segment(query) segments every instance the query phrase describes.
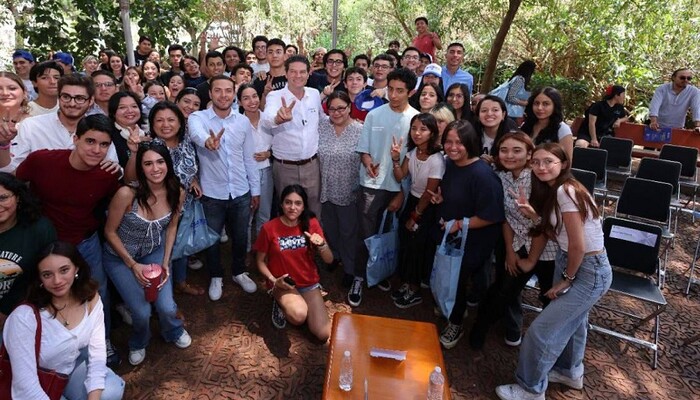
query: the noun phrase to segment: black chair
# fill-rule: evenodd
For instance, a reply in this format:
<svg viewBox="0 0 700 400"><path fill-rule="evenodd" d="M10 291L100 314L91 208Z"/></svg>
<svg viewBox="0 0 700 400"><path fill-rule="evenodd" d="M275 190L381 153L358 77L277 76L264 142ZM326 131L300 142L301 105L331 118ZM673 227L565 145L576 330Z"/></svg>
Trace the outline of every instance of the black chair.
<svg viewBox="0 0 700 400"><path fill-rule="evenodd" d="M591 171L574 168L570 168L573 175L589 192L593 197L594 195L597 177L596 173Z"/></svg>
<svg viewBox="0 0 700 400"><path fill-rule="evenodd" d="M647 307L651 306L652 312L646 315L639 315L623 311L615 301L611 307L600 304L595 306L628 317L637 321L632 327L632 332L622 332L591 324L589 330L605 334L651 349L653 353L652 368L657 369L660 331L660 314L665 310L667 303L660 289L651 278L657 272L659 265L659 252L662 236L662 231L660 227L652 225L614 217L607 217L604 222L603 227L605 246L610 263L613 267L613 280L607 296L613 294L618 294L642 303ZM649 321L653 321L652 337L649 341L635 336L634 332Z"/></svg>
<svg viewBox="0 0 700 400"><path fill-rule="evenodd" d="M605 149L587 148L575 147L573 151L572 169L590 171L596 174L596 178L594 194L603 198L602 203L602 212L604 218L605 209L605 205L608 198L616 198L617 194L611 194L607 187L607 171L606 169L608 153Z"/></svg>
<svg viewBox="0 0 700 400"><path fill-rule="evenodd" d="M680 201L680 197L679 182L682 166L680 162L675 161L651 158L643 158L640 163L637 172L636 177L646 179L669 183L673 186L671 205L672 209L675 210L675 217L673 230L674 236L677 231L678 221L678 211L683 207Z"/></svg>
<svg viewBox="0 0 700 400"><path fill-rule="evenodd" d="M634 177L626 178L617 205L615 215L656 225L662 228L662 236L667 241L662 251L664 261L659 269L659 286L663 287L668 254L668 247L672 243L674 235L671 231L670 207L673 190L673 186L668 183Z"/></svg>
<svg viewBox="0 0 700 400"><path fill-rule="evenodd" d="M666 160L677 161L681 163L680 186L689 188L692 192L691 196L685 206L686 208L692 201L692 206L691 210L693 223L695 221L695 203L698 190L700 186L697 182L697 173L698 149L694 147L690 147L667 144L665 144L660 151L659 158Z"/></svg>
<svg viewBox="0 0 700 400"><path fill-rule="evenodd" d="M632 155L632 150L635 143L630 139L618 138L610 136L604 136L600 141L600 148L608 151L607 166L607 172L616 175L623 177L627 177L631 175Z"/></svg>

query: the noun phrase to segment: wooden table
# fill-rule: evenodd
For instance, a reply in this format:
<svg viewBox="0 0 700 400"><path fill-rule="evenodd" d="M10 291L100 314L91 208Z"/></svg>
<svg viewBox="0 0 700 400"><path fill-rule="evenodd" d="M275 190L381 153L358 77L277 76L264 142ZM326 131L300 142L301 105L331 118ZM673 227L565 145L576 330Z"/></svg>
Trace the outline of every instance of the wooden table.
<svg viewBox="0 0 700 400"><path fill-rule="evenodd" d="M323 399L364 399L364 379L368 379L368 400L385 399L426 399L430 374L436 366L440 366L445 377L445 391L443 399L450 399L449 385L436 327L433 323L419 322L346 313L336 313L333 318L332 333L324 383ZM351 350L353 365L353 386L351 391L343 392L339 387L340 364L345 350ZM407 351L406 360L400 361L391 359L370 357L371 347Z"/></svg>

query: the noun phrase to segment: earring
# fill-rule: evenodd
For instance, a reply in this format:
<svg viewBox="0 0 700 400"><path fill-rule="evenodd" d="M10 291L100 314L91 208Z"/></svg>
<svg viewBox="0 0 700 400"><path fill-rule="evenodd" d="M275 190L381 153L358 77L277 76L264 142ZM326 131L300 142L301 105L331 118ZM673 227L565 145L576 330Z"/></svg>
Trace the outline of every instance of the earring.
<svg viewBox="0 0 700 400"><path fill-rule="evenodd" d="M39 287L42 288L44 287L44 284L42 283L40 283Z"/></svg>
<svg viewBox="0 0 700 400"><path fill-rule="evenodd" d="M75 278L76 279L80 278L79 277L78 273L76 271Z"/></svg>

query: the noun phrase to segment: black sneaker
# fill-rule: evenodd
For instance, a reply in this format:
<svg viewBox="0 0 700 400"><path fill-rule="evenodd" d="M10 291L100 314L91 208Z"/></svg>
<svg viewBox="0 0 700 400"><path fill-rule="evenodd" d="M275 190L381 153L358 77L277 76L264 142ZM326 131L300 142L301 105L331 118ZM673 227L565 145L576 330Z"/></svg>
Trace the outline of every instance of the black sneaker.
<svg viewBox="0 0 700 400"><path fill-rule="evenodd" d="M107 339L105 345L106 343L106 351L107 359L106 363L109 368L115 370L121 363L121 359L118 353L114 347L111 343L111 340Z"/></svg>
<svg viewBox="0 0 700 400"><path fill-rule="evenodd" d="M387 292L391 290L391 283L386 279L378 283L377 286L379 289L385 292Z"/></svg>
<svg viewBox="0 0 700 400"><path fill-rule="evenodd" d="M272 316L272 322L275 327L279 329L285 328L287 323L286 318L284 312L275 299L273 301Z"/></svg>
<svg viewBox="0 0 700 400"><path fill-rule="evenodd" d="M476 307L478 306L480 302L480 298L478 296L470 294L470 295L467 296L467 306L470 307Z"/></svg>
<svg viewBox="0 0 700 400"><path fill-rule="evenodd" d="M390 296L391 296L392 300L396 301L404 297L407 291L408 293L409 289L409 284L405 283L401 285L399 289L392 292Z"/></svg>
<svg viewBox="0 0 700 400"><path fill-rule="evenodd" d="M430 289L430 282L429 278L425 278L421 280L420 287L424 289Z"/></svg>
<svg viewBox="0 0 700 400"><path fill-rule="evenodd" d="M395 306L399 308L405 309L422 303L423 299L417 291L413 291L409 288L404 296L394 301Z"/></svg>
<svg viewBox="0 0 700 400"><path fill-rule="evenodd" d="M507 346L516 347L520 345L522 340L521 341L521 337L520 332L515 332L507 331L504 340Z"/></svg>
<svg viewBox="0 0 700 400"><path fill-rule="evenodd" d="M450 323L443 329L439 339L441 343L445 349L450 349L454 347L464 334L464 329L463 331L462 325L457 325Z"/></svg>
<svg viewBox="0 0 700 400"><path fill-rule="evenodd" d="M348 293L348 301L351 306L355 307L359 306L362 300L362 285L364 281L362 278L358 278L356 277L353 281L350 289Z"/></svg>

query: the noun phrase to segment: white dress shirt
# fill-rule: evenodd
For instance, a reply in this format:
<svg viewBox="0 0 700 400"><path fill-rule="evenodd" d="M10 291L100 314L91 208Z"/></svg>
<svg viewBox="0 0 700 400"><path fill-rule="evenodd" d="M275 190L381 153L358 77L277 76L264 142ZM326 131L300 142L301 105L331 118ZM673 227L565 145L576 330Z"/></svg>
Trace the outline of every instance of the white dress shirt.
<svg viewBox="0 0 700 400"><path fill-rule="evenodd" d="M250 191L252 196L260 196L260 190L259 173L257 169L257 163L254 158L255 143L250 122L247 117L231 110L226 118L219 118L212 108L204 110L192 113L188 119L188 124L191 140L198 147L197 152L200 164L200 184L204 195L208 197L223 200L239 197ZM217 135L222 128L226 129L221 139L219 150L212 151L205 148L205 142L210 136L210 131Z"/></svg>

